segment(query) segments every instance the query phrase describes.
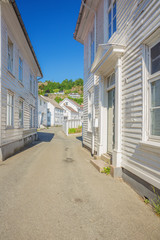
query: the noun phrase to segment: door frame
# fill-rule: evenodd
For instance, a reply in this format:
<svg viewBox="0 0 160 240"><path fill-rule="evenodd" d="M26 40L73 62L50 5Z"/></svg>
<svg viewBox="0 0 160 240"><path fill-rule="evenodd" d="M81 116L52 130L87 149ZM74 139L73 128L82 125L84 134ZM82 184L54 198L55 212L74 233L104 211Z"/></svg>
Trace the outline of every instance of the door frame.
<svg viewBox="0 0 160 240"><path fill-rule="evenodd" d="M112 159L112 165L115 167L121 167L121 149L122 121L121 117L122 105L121 107L122 99L122 70L122 59L118 57L117 63L114 69L115 71L115 86L110 86L112 87L107 88L106 82L107 82L106 76L101 76L100 79L100 92L99 96L103 96L99 98L100 103L99 104L100 108L99 123L99 142L98 147L99 145L98 154L99 156L107 152L107 144L108 146L107 140L107 136L106 138L107 132L106 125L108 126L107 116L108 102L107 97L108 99L108 94L105 94L114 87L115 87L115 145L113 150ZM108 76L110 75L109 73Z"/></svg>

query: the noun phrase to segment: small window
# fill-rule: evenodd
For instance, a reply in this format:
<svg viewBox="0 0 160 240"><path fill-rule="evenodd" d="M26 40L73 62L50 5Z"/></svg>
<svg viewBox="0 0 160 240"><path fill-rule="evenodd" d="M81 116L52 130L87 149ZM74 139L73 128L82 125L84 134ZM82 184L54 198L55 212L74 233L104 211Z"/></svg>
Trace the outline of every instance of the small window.
<svg viewBox="0 0 160 240"><path fill-rule="evenodd" d="M115 0L111 0L109 1L108 10L108 39L110 39L113 33L116 32L117 28L117 20L116 22L117 9L116 0L114 1Z"/></svg>
<svg viewBox="0 0 160 240"><path fill-rule="evenodd" d="M42 100L40 98L40 106L42 106Z"/></svg>
<svg viewBox="0 0 160 240"><path fill-rule="evenodd" d="M19 127L23 127L23 102L21 99L19 102Z"/></svg>
<svg viewBox="0 0 160 240"><path fill-rule="evenodd" d="M159 71L160 71L160 42L158 43L153 47L151 49L151 74L153 74Z"/></svg>
<svg viewBox="0 0 160 240"><path fill-rule="evenodd" d="M92 131L92 126L93 112L93 92L89 92L88 95L88 131Z"/></svg>
<svg viewBox="0 0 160 240"><path fill-rule="evenodd" d="M33 109L34 108L30 107L30 128L34 127L33 126Z"/></svg>
<svg viewBox="0 0 160 240"><path fill-rule="evenodd" d="M7 60L8 64L8 69L12 74L13 72L13 44L9 38L8 39L8 62Z"/></svg>
<svg viewBox="0 0 160 240"><path fill-rule="evenodd" d="M160 42L157 43L157 44L150 47L150 61L149 59L150 65L150 72L148 80L149 81L150 91L150 107L149 111L150 115L149 117L150 121L149 127L150 125L150 137L153 138L160 138Z"/></svg>
<svg viewBox="0 0 160 240"><path fill-rule="evenodd" d="M19 81L21 81L22 83L23 79L23 62L21 57L19 57Z"/></svg>
<svg viewBox="0 0 160 240"><path fill-rule="evenodd" d="M7 126L12 127L13 127L13 122L14 118L13 114L14 116L14 96L12 94L8 93L7 96Z"/></svg>
<svg viewBox="0 0 160 240"><path fill-rule="evenodd" d="M30 73L30 91L32 94L32 75Z"/></svg>
<svg viewBox="0 0 160 240"><path fill-rule="evenodd" d="M151 106L150 110L151 114L150 113L151 117L151 135L158 136L160 136L160 80L156 81L155 81L151 83Z"/></svg>
<svg viewBox="0 0 160 240"><path fill-rule="evenodd" d="M108 88L114 85L115 83L115 73L111 74L107 79L107 88Z"/></svg>
<svg viewBox="0 0 160 240"><path fill-rule="evenodd" d="M36 125L36 112L34 107L33 112L33 126L35 129Z"/></svg>

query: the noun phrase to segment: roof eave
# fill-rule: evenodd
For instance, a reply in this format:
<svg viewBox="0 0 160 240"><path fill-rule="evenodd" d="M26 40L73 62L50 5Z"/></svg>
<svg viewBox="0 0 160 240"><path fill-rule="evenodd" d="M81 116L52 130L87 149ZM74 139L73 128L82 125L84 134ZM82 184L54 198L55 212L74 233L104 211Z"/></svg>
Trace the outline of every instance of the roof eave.
<svg viewBox="0 0 160 240"><path fill-rule="evenodd" d="M23 21L18 8L15 0L9 0L10 4L11 3L16 15L21 27L27 42L33 55L35 61L39 70L40 76L41 77L43 77L43 74L41 68L39 64L35 53L32 45L30 40L26 29Z"/></svg>

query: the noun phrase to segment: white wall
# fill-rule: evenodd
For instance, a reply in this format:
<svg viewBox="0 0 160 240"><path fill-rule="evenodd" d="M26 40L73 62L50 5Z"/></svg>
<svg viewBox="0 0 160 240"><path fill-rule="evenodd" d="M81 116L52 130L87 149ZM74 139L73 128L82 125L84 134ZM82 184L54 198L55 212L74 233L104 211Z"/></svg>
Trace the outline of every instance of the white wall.
<svg viewBox="0 0 160 240"><path fill-rule="evenodd" d="M12 8L11 4L5 2L1 2L1 8L2 12L1 21L1 80L1 100L2 98L1 107L1 144L3 145L7 143L15 141L31 134L36 133L36 129L38 124L38 114L37 110L38 100L38 84L37 80L38 73L38 69L32 54L23 33L13 9ZM14 94L14 125L13 129L6 129L7 118L7 92L10 91ZM8 35L11 40L14 46L13 70L13 74L10 73L7 68L7 54ZM20 97L24 99L24 124L23 128L19 128L19 101ZM36 109L36 127L30 130L30 106ZM18 81L19 71L18 64L19 66L19 56L21 56L23 60L23 81L22 83ZM35 81L35 92L30 93L30 73L32 74Z"/></svg>

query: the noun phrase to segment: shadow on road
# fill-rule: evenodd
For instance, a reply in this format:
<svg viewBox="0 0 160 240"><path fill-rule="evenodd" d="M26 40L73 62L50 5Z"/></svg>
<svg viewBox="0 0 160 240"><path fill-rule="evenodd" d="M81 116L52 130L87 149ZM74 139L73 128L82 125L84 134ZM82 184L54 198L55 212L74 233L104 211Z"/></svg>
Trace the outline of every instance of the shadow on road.
<svg viewBox="0 0 160 240"><path fill-rule="evenodd" d="M38 132L38 141L43 142L49 142L53 139L54 135L53 133L42 132Z"/></svg>
<svg viewBox="0 0 160 240"><path fill-rule="evenodd" d="M82 136L78 136L77 138L76 136L76 139L82 142Z"/></svg>

